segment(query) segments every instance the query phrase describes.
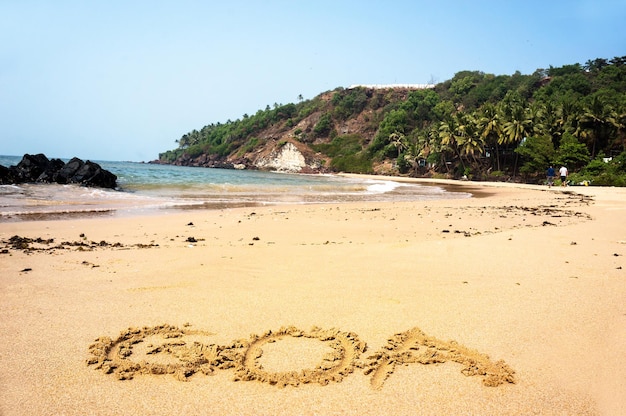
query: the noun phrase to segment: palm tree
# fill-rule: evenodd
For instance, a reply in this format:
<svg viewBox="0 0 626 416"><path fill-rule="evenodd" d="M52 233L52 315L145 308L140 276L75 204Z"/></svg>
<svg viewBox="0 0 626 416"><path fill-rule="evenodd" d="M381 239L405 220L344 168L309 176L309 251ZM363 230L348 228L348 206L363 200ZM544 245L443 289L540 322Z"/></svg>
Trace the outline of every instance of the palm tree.
<svg viewBox="0 0 626 416"><path fill-rule="evenodd" d="M546 105L540 102L535 101L530 104L526 109L526 117L530 122L530 128L529 135L541 135L545 131L544 123L547 119L547 109Z"/></svg>
<svg viewBox="0 0 626 416"><path fill-rule="evenodd" d="M509 144L519 145L527 136L533 132L532 111L527 111L521 103L514 103L509 107L504 107L506 120L503 126L503 139L502 143ZM513 175L515 175L517 170L518 154L516 153Z"/></svg>
<svg viewBox="0 0 626 416"><path fill-rule="evenodd" d="M484 139L480 133L476 119L472 115L460 112L457 115L458 124L457 131L457 144L460 149L460 154L466 156L470 155L473 159L476 163L476 153L482 154L484 151Z"/></svg>
<svg viewBox="0 0 626 416"><path fill-rule="evenodd" d="M397 131L394 131L389 137L389 142L396 148L398 155L402 154L407 148L407 141L405 135Z"/></svg>
<svg viewBox="0 0 626 416"><path fill-rule="evenodd" d="M560 141L560 137L566 132L575 133L578 128L578 124L580 111L578 103L576 101L567 99L561 102L556 108L556 117L554 121L556 124L556 128L559 133L558 142L554 141L555 137L553 135L553 143L557 148Z"/></svg>
<svg viewBox="0 0 626 416"><path fill-rule="evenodd" d="M503 142L508 144L512 143L517 144L521 142L531 131L531 120L527 118L527 114L523 106L516 106L511 109L509 117L505 122L503 128L504 138Z"/></svg>
<svg viewBox="0 0 626 416"><path fill-rule="evenodd" d="M590 105L585 108L581 120L582 128L588 132L591 139L591 157L594 158L598 147L598 142L608 142L608 138L619 128L618 117L617 113L610 105L603 102L598 96L594 96Z"/></svg>
<svg viewBox="0 0 626 416"><path fill-rule="evenodd" d="M481 135L486 144L495 146L497 171L500 171L500 158L499 145L503 141L503 136L502 132L503 128L500 115L495 105L488 103L483 106L478 122L478 128Z"/></svg>
<svg viewBox="0 0 626 416"><path fill-rule="evenodd" d="M457 137L456 133L458 128L456 117L448 117L440 123L438 129L441 147L442 154L450 150L457 157L458 157L464 169L465 169L465 165L460 155L458 148ZM446 163L447 168L447 160Z"/></svg>

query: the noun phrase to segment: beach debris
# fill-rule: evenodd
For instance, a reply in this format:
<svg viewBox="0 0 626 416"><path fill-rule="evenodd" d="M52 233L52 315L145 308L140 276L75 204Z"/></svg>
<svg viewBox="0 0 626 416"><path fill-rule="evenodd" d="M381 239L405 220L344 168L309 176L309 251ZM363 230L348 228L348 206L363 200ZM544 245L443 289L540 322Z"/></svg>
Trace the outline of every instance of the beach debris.
<svg viewBox="0 0 626 416"><path fill-rule="evenodd" d="M61 250L74 249L80 251L91 251L100 248L126 249L131 248L148 248L157 247L160 245L153 243L146 244L140 243L129 245L125 245L118 242L113 243L102 240L98 242L93 241L89 242L85 241L63 241L55 244L55 238L45 239L40 237L34 238L24 237L15 235L7 240L0 240L0 243L4 244L3 252L7 253L11 250L19 250L28 253L45 251L50 252L56 250Z"/></svg>
<svg viewBox="0 0 626 416"><path fill-rule="evenodd" d="M198 241L197 239L191 236L192 237L187 237L186 242L194 243Z"/></svg>
<svg viewBox="0 0 626 416"><path fill-rule="evenodd" d="M25 268L23 269L19 272L23 272L23 273L32 271L32 268Z"/></svg>

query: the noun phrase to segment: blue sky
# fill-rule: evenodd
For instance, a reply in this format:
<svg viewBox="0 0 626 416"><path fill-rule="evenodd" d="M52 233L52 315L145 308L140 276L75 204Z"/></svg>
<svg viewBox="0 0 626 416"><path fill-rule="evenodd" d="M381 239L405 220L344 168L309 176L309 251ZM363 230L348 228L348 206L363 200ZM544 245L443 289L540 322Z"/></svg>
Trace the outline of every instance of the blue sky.
<svg viewBox="0 0 626 416"><path fill-rule="evenodd" d="M339 0L293 1L131 1L0 0L0 154L21 156L25 153L44 153L50 157L79 157L83 159L146 161L156 159L159 153L176 147L175 141L187 132L215 122L234 120L270 105L297 102L300 94L307 100L333 88L359 84L443 82L461 70L476 70L495 74L532 73L537 69L626 55L626 0L512 1L343 1Z"/></svg>

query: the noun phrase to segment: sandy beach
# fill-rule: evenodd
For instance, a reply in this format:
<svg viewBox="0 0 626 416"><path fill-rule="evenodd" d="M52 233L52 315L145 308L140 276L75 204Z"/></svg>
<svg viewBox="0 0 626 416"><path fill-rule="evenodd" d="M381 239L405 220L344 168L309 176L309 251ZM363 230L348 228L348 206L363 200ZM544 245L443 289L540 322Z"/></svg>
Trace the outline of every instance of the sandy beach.
<svg viewBox="0 0 626 416"><path fill-rule="evenodd" d="M184 211L176 214L0 223L0 415L567 415L626 415L626 189L585 187L551 188L519 185L454 182L455 186L476 196L469 199L431 201L278 206Z"/></svg>

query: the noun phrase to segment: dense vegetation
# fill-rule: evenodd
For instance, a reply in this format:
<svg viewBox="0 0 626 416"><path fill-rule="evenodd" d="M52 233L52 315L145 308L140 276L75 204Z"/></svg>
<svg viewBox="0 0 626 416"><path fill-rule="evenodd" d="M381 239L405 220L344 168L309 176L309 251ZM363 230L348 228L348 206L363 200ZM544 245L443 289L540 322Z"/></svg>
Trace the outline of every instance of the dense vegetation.
<svg viewBox="0 0 626 416"><path fill-rule="evenodd" d="M160 155L161 160L169 163L205 155L224 160L246 160L246 155L263 146L272 137L289 137L326 157L326 170L371 173L384 163L393 167L394 173L427 176L466 177L477 180L521 180L529 182L542 182L548 165L566 165L572 173L570 180L576 184L585 180L598 185L626 185L626 57L617 57L609 60L599 58L585 63L538 69L532 74L494 75L476 71L463 71L432 89L408 90L354 88L348 89L338 88L310 100L299 99L297 104L275 105L236 121L212 124L186 134L178 141L178 148Z"/></svg>

